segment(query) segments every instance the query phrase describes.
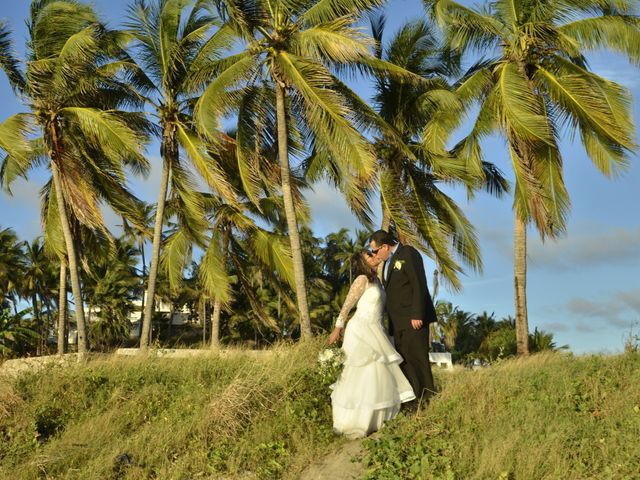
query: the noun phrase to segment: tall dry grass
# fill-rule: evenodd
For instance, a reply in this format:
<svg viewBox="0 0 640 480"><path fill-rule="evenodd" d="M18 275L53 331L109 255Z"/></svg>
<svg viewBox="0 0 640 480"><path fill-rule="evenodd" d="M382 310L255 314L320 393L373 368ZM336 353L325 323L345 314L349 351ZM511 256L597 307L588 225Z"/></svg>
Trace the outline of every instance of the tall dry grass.
<svg viewBox="0 0 640 480"><path fill-rule="evenodd" d="M25 479L43 478L88 479L269 478L293 476L314 458L323 454L334 438L331 430L328 394L316 381L313 373L318 351L322 348L322 340L294 345L280 345L259 359L243 352L186 359L150 358L113 358L60 368L53 366L37 373L24 375L15 380L7 394L0 394L0 412L6 409L8 414L0 418L0 478Z"/></svg>

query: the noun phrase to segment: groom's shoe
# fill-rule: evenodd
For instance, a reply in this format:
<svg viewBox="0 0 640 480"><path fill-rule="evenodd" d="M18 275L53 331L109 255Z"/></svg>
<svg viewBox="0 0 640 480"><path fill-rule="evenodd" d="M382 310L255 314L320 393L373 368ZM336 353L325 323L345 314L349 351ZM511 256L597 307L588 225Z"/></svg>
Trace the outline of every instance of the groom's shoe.
<svg viewBox="0 0 640 480"><path fill-rule="evenodd" d="M408 416L409 415L414 415L417 413L418 409L418 404L416 400L411 401L403 403L401 406L401 412Z"/></svg>

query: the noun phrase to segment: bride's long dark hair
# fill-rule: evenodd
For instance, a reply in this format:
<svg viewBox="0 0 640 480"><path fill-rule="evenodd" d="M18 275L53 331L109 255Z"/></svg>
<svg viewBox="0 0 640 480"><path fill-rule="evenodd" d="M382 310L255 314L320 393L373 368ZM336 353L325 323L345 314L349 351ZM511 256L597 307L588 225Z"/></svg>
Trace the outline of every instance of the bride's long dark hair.
<svg viewBox="0 0 640 480"><path fill-rule="evenodd" d="M377 274L376 270L369 265L366 261L366 257L370 255L368 252L364 251L359 255L357 257L354 267L356 277L360 275L365 275L370 283L375 280Z"/></svg>

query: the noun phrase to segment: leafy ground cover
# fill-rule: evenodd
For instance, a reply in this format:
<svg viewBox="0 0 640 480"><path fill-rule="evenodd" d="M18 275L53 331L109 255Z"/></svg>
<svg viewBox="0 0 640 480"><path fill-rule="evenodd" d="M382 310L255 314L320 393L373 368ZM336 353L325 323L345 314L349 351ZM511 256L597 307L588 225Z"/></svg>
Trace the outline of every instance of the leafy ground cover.
<svg viewBox="0 0 640 480"><path fill-rule="evenodd" d="M358 450L332 434L329 392L316 364L323 339L301 344L279 346L259 358L244 352L182 359L154 358L108 358L61 366L53 365L0 382L0 478L25 479L162 479L303 478L308 465L331 455L332 462L360 462L362 475L368 479L640 479L640 354L632 352L623 355L578 357L558 354L537 355L521 360L508 360L479 371L459 370L454 373L436 372L441 391L428 408L413 417L402 414L372 438L364 440L361 455L338 453Z"/></svg>

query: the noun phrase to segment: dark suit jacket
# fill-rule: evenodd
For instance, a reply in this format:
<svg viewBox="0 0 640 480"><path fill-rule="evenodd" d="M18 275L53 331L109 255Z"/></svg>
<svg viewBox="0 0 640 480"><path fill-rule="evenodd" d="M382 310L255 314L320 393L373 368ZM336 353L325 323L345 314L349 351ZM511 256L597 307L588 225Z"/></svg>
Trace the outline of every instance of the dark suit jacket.
<svg viewBox="0 0 640 480"><path fill-rule="evenodd" d="M385 282L386 300L386 309L390 319L390 327L395 331L412 328L410 319L422 319L425 326L429 323L436 322L436 313L427 285L422 257L414 247L399 244L394 256L390 259L391 263L388 277Z"/></svg>

